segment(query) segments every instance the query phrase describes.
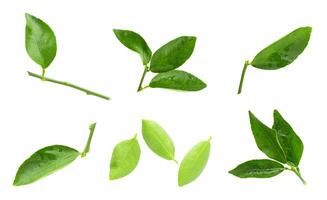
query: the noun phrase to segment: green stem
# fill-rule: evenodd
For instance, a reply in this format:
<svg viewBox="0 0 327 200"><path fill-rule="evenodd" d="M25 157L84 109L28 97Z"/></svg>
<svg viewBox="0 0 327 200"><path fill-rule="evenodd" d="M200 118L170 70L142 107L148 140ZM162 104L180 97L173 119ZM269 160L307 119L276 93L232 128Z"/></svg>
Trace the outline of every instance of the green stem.
<svg viewBox="0 0 327 200"><path fill-rule="evenodd" d="M142 87L144 79L146 75L146 74L149 70L148 66L145 65L144 67L144 71L141 78L137 91L138 92L139 92L146 88L145 86L144 88Z"/></svg>
<svg viewBox="0 0 327 200"><path fill-rule="evenodd" d="M292 167L291 170L292 171L297 175L304 185L306 184L306 182L301 175L300 171L298 167Z"/></svg>
<svg viewBox="0 0 327 200"><path fill-rule="evenodd" d="M243 68L241 77L238 90L238 94L240 94L242 91L243 83L245 75L248 65L250 65L250 62L249 61L245 61L244 66Z"/></svg>
<svg viewBox="0 0 327 200"><path fill-rule="evenodd" d="M91 125L90 123L89 129L90 133L89 131L89 136L87 142L83 151L81 154L81 157L85 157L88 152L89 152L91 143L93 136L96 125L96 123L92 123Z"/></svg>
<svg viewBox="0 0 327 200"><path fill-rule="evenodd" d="M45 70L46 69L42 68L42 80L44 80L45 76Z"/></svg>
<svg viewBox="0 0 327 200"><path fill-rule="evenodd" d="M109 101L110 97L104 95L87 89L80 87L70 83L57 80L43 76L41 76L37 74L30 72L28 72L28 75L33 77L41 79L41 80L50 82L62 85L76 89L86 93L88 95L92 95Z"/></svg>

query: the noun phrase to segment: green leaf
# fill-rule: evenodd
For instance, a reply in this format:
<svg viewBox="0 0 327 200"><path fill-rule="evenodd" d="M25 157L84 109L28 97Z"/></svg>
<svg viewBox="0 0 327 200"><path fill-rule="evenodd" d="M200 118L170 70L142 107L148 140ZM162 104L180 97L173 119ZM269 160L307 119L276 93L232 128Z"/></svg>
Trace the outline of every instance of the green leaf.
<svg viewBox="0 0 327 200"><path fill-rule="evenodd" d="M121 178L128 175L129 174L135 169L138 163L140 156L141 150L137 139L136 136L132 139L123 141L116 145L113 151L110 164L110 172L109 179L112 180Z"/></svg>
<svg viewBox="0 0 327 200"><path fill-rule="evenodd" d="M150 66L150 70L153 72L157 73L162 72L166 72L177 68L184 64L189 58L192 54L195 46L196 38L196 37L187 36L183 36L175 39L169 42L163 46L158 49L153 55Z"/></svg>
<svg viewBox="0 0 327 200"><path fill-rule="evenodd" d="M16 186L24 185L32 183L44 177L49 175L73 162L80 154L77 150L66 146L58 145L52 145L54 146L49 146L39 150L36 152L21 165L18 170L13 184Z"/></svg>
<svg viewBox="0 0 327 200"><path fill-rule="evenodd" d="M285 154L286 158L287 161L291 163L295 166L298 166L300 162L303 151L304 146L301 140L289 124L281 115L277 110L274 110L274 122L273 129L277 130L277 134L278 140Z"/></svg>
<svg viewBox="0 0 327 200"><path fill-rule="evenodd" d="M268 127L259 120L249 111L250 122L252 131L257 145L260 150L268 156L268 157L283 163L286 163L286 159L283 151L277 139L277 131Z"/></svg>
<svg viewBox="0 0 327 200"><path fill-rule="evenodd" d="M251 65L259 69L272 70L278 69L286 66L293 62L305 49L309 41L312 29L311 27L302 27L297 29L275 42L267 47L257 54L251 63Z"/></svg>
<svg viewBox="0 0 327 200"><path fill-rule="evenodd" d="M178 70L172 70L172 71L160 73L155 76L151 81L149 85L150 87L155 88L161 88L174 89L188 91L198 91L204 89L207 85L201 80L195 76L187 72Z"/></svg>
<svg viewBox="0 0 327 200"><path fill-rule="evenodd" d="M234 169L228 172L240 178L269 178L277 175L284 171L284 166L277 162L271 160L265 159L261 159L263 160L251 160L243 163L239 165Z"/></svg>
<svg viewBox="0 0 327 200"><path fill-rule="evenodd" d="M203 141L197 144L190 150L189 151L183 159L180 166L178 174L178 182L179 186L183 186L192 182L200 176L206 165L209 158L210 150L210 139L206 141Z"/></svg>
<svg viewBox="0 0 327 200"><path fill-rule="evenodd" d="M51 63L55 57L57 49L56 40L54 33L51 29L46 23L39 19L31 15L26 13L25 15L26 19L25 45L27 52L31 59L35 61L38 64L45 70Z"/></svg>
<svg viewBox="0 0 327 200"><path fill-rule="evenodd" d="M139 53L143 63L143 65L147 65L151 59L152 53L149 47L146 42L139 34L132 31L127 30L123 30L115 29L113 31L116 36L121 43L125 46L131 50L136 52Z"/></svg>
<svg viewBox="0 0 327 200"><path fill-rule="evenodd" d="M175 152L175 148L173 142L169 136L166 132L159 124L154 121L147 120L143 119L142 122L142 132L143 138L147 145L154 153L163 158L169 160L175 160L174 156Z"/></svg>

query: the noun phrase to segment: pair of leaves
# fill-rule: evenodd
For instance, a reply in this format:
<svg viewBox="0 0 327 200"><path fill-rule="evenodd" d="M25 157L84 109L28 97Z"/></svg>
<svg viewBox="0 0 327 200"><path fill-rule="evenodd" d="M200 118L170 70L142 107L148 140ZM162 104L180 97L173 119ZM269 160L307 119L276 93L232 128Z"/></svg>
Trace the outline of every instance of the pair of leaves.
<svg viewBox="0 0 327 200"><path fill-rule="evenodd" d="M87 143L83 152L81 153L75 149L67 146L59 145L54 145L43 148L39 150L34 153L26 160L22 163L17 172L14 180L13 185L18 186L29 184L34 182L55 172L63 168L71 163L79 156L84 157L89 151L91 142L96 124L95 123L90 125L90 132Z"/></svg>
<svg viewBox="0 0 327 200"><path fill-rule="evenodd" d="M196 91L204 89L207 86L204 82L195 76L187 72L176 69L185 63L189 59L193 52L196 42L196 38L191 36L182 36L175 39L169 42L158 49L153 55L149 47L146 42L139 34L132 31L126 30L122 30L114 29L113 31L120 42L128 48L133 51L137 52L140 56L145 67L146 72L150 71L154 73L159 73L150 81L149 87L156 88L161 88L174 89L188 91ZM150 63L149 68L147 65ZM141 82L142 84L143 78Z"/></svg>
<svg viewBox="0 0 327 200"><path fill-rule="evenodd" d="M292 63L304 50L309 42L312 29L311 27L302 27L295 30L278 40L273 43L259 52L254 58L251 62L246 61L244 65L238 93L241 93L244 76L248 65L251 65L256 68L266 70L274 70L282 68Z"/></svg>
<svg viewBox="0 0 327 200"><path fill-rule="evenodd" d="M112 180L121 178L131 173L136 167L138 163L140 156L140 152L141 152L139 144L135 136L132 140L126 140L117 144L113 151L111 160L110 165L110 173L109 178ZM180 166L178 176L178 182L179 186L183 186L195 180L202 172L205 167L209 157L210 149L210 141L203 141L194 146L186 155L183 160ZM150 149L157 155L167 160L172 160L176 162L175 155L175 149L174 144L172 140L165 130L157 123L153 121L149 120L142 120L142 135L145 142Z"/></svg>
<svg viewBox="0 0 327 200"><path fill-rule="evenodd" d="M303 144L301 140L286 120L282 116L277 110L274 110L274 123L272 128L270 128L263 123L257 118L249 110L249 115L251 127L257 146L260 150L273 160L269 160L265 159L261 160L252 160L241 164L234 169L230 171L230 173L241 178L255 177L256 178L267 178L272 177L277 175L286 169L281 163L289 165L292 171L299 173L298 166L300 162L302 156L303 150ZM302 179L302 177L298 174L297 175Z"/></svg>

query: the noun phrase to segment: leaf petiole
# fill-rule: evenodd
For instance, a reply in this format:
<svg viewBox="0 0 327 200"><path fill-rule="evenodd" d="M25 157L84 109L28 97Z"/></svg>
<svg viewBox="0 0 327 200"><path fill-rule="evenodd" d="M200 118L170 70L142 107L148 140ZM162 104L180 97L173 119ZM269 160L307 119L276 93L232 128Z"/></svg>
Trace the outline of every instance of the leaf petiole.
<svg viewBox="0 0 327 200"><path fill-rule="evenodd" d="M144 65L144 71L141 78L137 91L138 92L142 91L144 89L148 87L142 87L143 83L145 77L147 72L149 71L149 67L146 65Z"/></svg>
<svg viewBox="0 0 327 200"><path fill-rule="evenodd" d="M87 142L83 151L81 154L81 157L85 157L88 152L89 152L91 143L93 136L96 125L96 123L92 123L91 125L90 123L89 129L90 133L89 131L89 136Z"/></svg>
<svg viewBox="0 0 327 200"><path fill-rule="evenodd" d="M250 62L249 61L245 61L244 66L243 68L241 77L238 90L238 94L240 94L242 92L242 88L245 75L247 68L250 64Z"/></svg>
<svg viewBox="0 0 327 200"><path fill-rule="evenodd" d="M109 101L110 97L104 95L90 90L86 89L70 83L57 80L43 76L41 76L37 74L30 72L28 72L28 74L29 76L41 79L41 80L50 82L62 85L76 89L86 93L88 95L92 95Z"/></svg>

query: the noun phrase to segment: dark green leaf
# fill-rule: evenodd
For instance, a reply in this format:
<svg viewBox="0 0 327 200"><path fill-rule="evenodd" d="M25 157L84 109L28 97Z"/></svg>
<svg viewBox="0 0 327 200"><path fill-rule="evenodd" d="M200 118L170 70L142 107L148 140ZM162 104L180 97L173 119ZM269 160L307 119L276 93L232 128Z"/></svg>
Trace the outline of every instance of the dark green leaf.
<svg viewBox="0 0 327 200"><path fill-rule="evenodd" d="M268 156L268 157L283 163L286 163L286 159L283 151L277 139L277 131L268 127L259 120L249 111L250 122L252 131L257 145L260 150Z"/></svg>
<svg viewBox="0 0 327 200"><path fill-rule="evenodd" d="M188 91L198 91L203 89L207 86L206 85L203 81L191 74L187 72L178 70L173 70L171 71L157 74L151 81L149 85L150 87L155 88L164 88L181 90Z"/></svg>
<svg viewBox="0 0 327 200"><path fill-rule="evenodd" d="M54 146L49 146L37 151L20 166L18 170L13 184L16 186L24 185L32 183L48 175L49 175L62 168L74 161L80 154L77 150L66 146L58 145L52 145Z"/></svg>
<svg viewBox="0 0 327 200"><path fill-rule="evenodd" d="M56 43L56 39L54 33L51 29L46 23L39 19L31 15L26 13L25 15L26 19L26 23L25 44L26 50L28 54L31 58L33 60L38 64L44 69L48 67L56 56L57 47Z"/></svg>
<svg viewBox="0 0 327 200"><path fill-rule="evenodd" d="M144 65L148 64L151 58L152 54L152 53L146 42L139 34L132 31L126 30L122 30L114 29L113 31L120 42L125 46L131 50L136 52L139 53L140 56Z"/></svg>
<svg viewBox="0 0 327 200"><path fill-rule="evenodd" d="M311 33L312 27L302 27L295 30L267 47L257 54L251 63L251 65L259 69L272 70L278 69L286 66L291 63L303 52L307 45L309 41Z"/></svg>
<svg viewBox="0 0 327 200"><path fill-rule="evenodd" d="M239 165L234 169L228 172L238 177L243 178L269 178L277 175L281 173L284 169L283 165L277 162L271 160L265 159L261 159L263 160L251 160L246 162Z"/></svg>
<svg viewBox="0 0 327 200"><path fill-rule="evenodd" d="M192 54L195 46L196 38L197 37L183 36L178 38L177 38L169 42L160 48L154 53L151 61L150 70L153 72L157 73L162 72L166 72L177 68L184 64L189 58Z"/></svg>
<svg viewBox="0 0 327 200"><path fill-rule="evenodd" d="M278 140L285 154L286 158L287 161L292 163L294 166L298 166L300 162L303 151L303 144L301 140L288 123L281 115L276 109L274 112L274 123L273 127L277 132L277 134Z"/></svg>
<svg viewBox="0 0 327 200"><path fill-rule="evenodd" d="M178 182L179 186L183 186L192 182L200 176L206 165L208 161L210 152L210 139L206 141L203 141L197 144L190 150L189 151L183 159L180 166L178 174Z"/></svg>
<svg viewBox="0 0 327 200"><path fill-rule="evenodd" d="M110 165L110 174L109 176L110 180L118 179L123 177L131 173L136 167L138 163L140 156L141 150L138 142L136 136L132 139L123 141L116 145L113 151L111 160Z"/></svg>

